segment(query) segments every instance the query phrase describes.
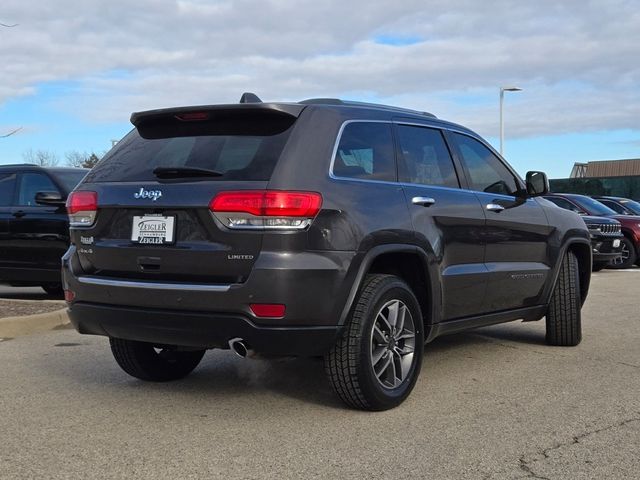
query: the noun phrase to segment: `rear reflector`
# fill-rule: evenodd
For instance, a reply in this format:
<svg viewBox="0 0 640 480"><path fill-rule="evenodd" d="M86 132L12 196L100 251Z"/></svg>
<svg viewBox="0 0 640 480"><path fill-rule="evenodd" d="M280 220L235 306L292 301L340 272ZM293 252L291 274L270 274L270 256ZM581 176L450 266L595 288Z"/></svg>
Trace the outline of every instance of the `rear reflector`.
<svg viewBox="0 0 640 480"><path fill-rule="evenodd" d="M282 304L251 304L250 308L252 312L256 317L267 318L281 318L285 316L286 306Z"/></svg>
<svg viewBox="0 0 640 480"><path fill-rule="evenodd" d="M230 228L243 229L302 229L309 225L322 206L322 196L315 192L285 191L267 190L253 191L248 190L244 191L228 191L217 194L210 203L209 207L216 217Z"/></svg>
<svg viewBox="0 0 640 480"><path fill-rule="evenodd" d="M73 291L69 290L64 290L64 298L66 302L71 303L75 298L75 294Z"/></svg>
<svg viewBox="0 0 640 480"><path fill-rule="evenodd" d="M69 217L70 226L90 226L94 223L98 207L97 202L98 196L96 192L90 191L73 191L67 198L66 206Z"/></svg>

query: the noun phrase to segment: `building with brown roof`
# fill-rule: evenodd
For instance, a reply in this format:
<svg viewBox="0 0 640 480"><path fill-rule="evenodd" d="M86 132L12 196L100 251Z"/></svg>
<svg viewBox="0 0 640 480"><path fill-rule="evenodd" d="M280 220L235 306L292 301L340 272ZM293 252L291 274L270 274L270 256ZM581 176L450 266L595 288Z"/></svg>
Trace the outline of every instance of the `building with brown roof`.
<svg viewBox="0 0 640 480"><path fill-rule="evenodd" d="M583 178L606 177L640 176L640 159L626 159L622 160L594 161L586 163L575 163L569 178Z"/></svg>

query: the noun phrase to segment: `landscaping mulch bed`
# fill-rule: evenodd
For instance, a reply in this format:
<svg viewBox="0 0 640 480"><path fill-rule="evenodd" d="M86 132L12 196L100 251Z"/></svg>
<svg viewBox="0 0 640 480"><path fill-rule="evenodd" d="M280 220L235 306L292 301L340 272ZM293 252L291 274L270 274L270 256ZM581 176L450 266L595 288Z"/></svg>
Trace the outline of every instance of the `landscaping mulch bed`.
<svg viewBox="0 0 640 480"><path fill-rule="evenodd" d="M22 301L0 300L0 318L38 314L51 312L65 308L65 302L43 301Z"/></svg>

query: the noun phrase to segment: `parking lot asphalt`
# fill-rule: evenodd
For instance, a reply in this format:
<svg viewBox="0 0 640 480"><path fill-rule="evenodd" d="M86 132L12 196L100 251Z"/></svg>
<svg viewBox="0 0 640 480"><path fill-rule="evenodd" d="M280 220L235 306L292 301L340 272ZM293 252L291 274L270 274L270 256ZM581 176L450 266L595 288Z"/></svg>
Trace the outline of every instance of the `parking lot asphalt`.
<svg viewBox="0 0 640 480"><path fill-rule="evenodd" d="M127 377L112 360L107 340L64 330L0 341L0 478L324 478L460 478L497 479L540 478L556 479L639 478L640 466L640 320L638 304L640 271L604 271L593 275L591 293L583 311L583 343L575 348L548 347L544 343L544 322L503 324L439 339L427 346L421 377L407 402L390 412L368 413L346 409L332 394L319 359L245 360L223 351L208 352L199 368L184 381L165 384L144 383Z"/></svg>

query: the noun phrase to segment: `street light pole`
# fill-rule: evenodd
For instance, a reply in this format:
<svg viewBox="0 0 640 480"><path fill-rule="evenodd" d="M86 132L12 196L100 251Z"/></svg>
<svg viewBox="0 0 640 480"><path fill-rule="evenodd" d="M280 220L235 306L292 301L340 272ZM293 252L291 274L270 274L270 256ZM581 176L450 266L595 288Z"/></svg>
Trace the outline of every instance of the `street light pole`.
<svg viewBox="0 0 640 480"><path fill-rule="evenodd" d="M500 87L499 117L500 121L500 155L503 156L504 132L503 104L504 102L504 92L506 91L513 92L522 91L522 88L513 86L507 87Z"/></svg>

